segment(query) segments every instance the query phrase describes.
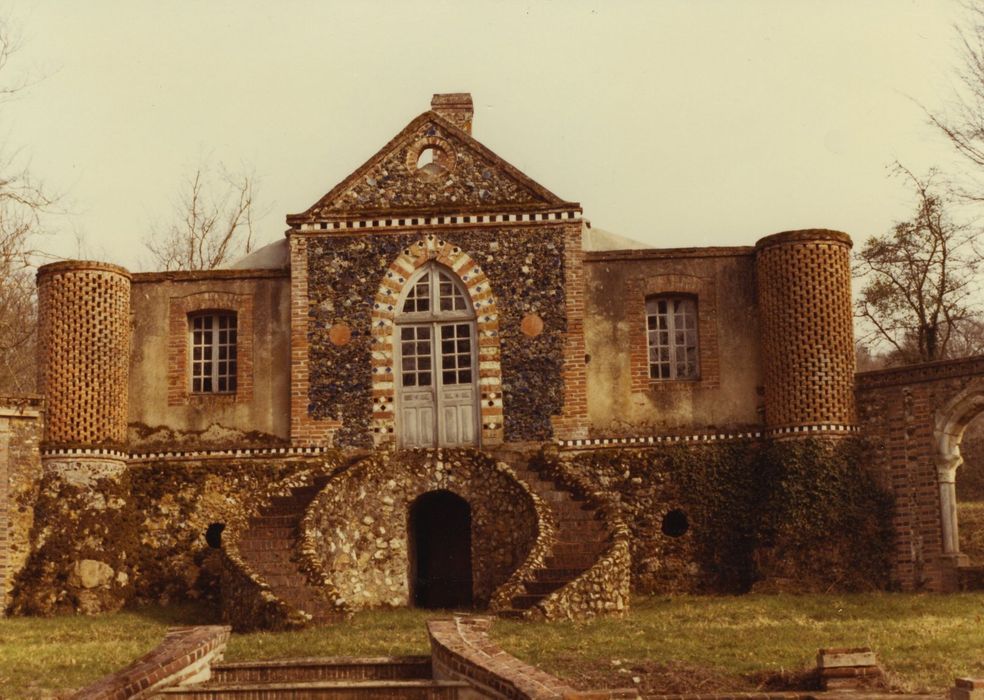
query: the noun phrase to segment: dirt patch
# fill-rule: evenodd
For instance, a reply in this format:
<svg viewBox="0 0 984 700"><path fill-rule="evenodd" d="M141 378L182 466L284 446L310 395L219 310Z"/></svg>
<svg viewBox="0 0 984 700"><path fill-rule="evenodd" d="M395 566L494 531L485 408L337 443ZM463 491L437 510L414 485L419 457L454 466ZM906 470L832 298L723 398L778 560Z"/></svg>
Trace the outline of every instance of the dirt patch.
<svg viewBox="0 0 984 700"><path fill-rule="evenodd" d="M608 662L600 661L588 661L582 658L571 656L559 660L564 669L562 677L577 689L584 690L603 688L634 688L644 695L678 695L700 693L720 693L732 691L753 691L761 688L752 680L703 667L672 663L666 664L653 661L638 661L615 659Z"/></svg>

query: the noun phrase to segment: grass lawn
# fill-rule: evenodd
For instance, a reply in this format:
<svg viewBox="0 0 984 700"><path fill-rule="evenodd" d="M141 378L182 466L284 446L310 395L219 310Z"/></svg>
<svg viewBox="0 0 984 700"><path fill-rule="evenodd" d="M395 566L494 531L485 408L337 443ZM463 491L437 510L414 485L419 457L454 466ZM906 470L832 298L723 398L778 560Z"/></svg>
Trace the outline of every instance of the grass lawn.
<svg viewBox="0 0 984 700"><path fill-rule="evenodd" d="M984 675L984 593L942 596L895 594L828 596L662 597L637 599L629 618L577 624L497 622L492 635L505 649L583 686L638 686L645 692L707 692L782 685L782 678L813 666L817 649L826 646L872 646L896 690L943 693L956 675ZM168 625L212 622L210 610L194 606L148 608L95 617L19 618L0 620L0 698L53 697L69 688L77 688L121 666L156 645ZM225 656L228 660L325 655L391 655L428 653L423 623L434 612L393 610L360 613L348 625L314 628L295 633L234 635Z"/></svg>

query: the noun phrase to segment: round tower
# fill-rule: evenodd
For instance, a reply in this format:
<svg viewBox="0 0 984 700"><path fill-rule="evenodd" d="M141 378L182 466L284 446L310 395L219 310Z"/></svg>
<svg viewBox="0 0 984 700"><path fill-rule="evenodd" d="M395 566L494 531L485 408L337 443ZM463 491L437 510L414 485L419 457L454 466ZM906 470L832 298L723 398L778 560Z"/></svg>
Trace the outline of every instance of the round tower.
<svg viewBox="0 0 984 700"><path fill-rule="evenodd" d="M759 240L756 245L756 279L763 363L766 428L773 433L796 432L800 429L844 430L856 424L854 392L855 361L851 293L850 249L853 243L847 234L822 228L778 233Z"/></svg>
<svg viewBox="0 0 984 700"><path fill-rule="evenodd" d="M39 390L46 399L44 442L47 447L106 448L123 446L126 441L128 414L128 386L130 335L130 273L122 267L89 261L69 261L44 265L37 274L39 314L38 336L39 352Z"/></svg>

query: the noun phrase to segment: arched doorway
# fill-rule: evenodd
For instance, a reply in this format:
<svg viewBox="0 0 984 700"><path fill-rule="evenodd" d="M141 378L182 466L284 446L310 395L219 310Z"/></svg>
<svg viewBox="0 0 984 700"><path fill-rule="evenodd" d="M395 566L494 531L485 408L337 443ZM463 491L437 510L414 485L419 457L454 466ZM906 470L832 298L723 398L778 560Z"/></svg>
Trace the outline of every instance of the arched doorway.
<svg viewBox="0 0 984 700"><path fill-rule="evenodd" d="M462 498L448 491L442 490L425 493L417 498L410 507L408 528L409 540L409 577L411 601L415 607L448 609L455 608L468 608L472 607L471 512L469 504Z"/></svg>
<svg viewBox="0 0 984 700"><path fill-rule="evenodd" d="M978 413L965 429L960 446L962 465L956 470L955 485L957 508L957 518L959 525L957 538L960 553L966 556L970 565L984 568L984 413Z"/></svg>
<svg viewBox="0 0 984 700"><path fill-rule="evenodd" d="M937 477L939 486L943 543L943 554L954 558L959 565L965 565L968 559L961 554L956 487L957 470L965 463L961 448L968 426L977 422L978 417L984 415L984 382L974 380L970 385L954 397L947 405L937 412L935 433Z"/></svg>
<svg viewBox="0 0 984 700"><path fill-rule="evenodd" d="M422 266L409 281L397 306L396 325L397 431L400 445L404 447L475 446L479 445L479 426L476 315L468 295L454 271L432 261Z"/></svg>

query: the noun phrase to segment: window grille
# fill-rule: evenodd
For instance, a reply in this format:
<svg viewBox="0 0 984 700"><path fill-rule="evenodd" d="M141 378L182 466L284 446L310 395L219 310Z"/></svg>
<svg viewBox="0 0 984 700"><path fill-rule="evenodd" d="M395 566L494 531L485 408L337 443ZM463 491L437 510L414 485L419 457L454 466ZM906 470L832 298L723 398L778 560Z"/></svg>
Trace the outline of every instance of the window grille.
<svg viewBox="0 0 984 700"><path fill-rule="evenodd" d="M237 362L237 318L234 312L207 312L190 315L192 360L191 365L191 392L196 393L232 393L236 391Z"/></svg>
<svg viewBox="0 0 984 700"><path fill-rule="evenodd" d="M646 314L649 361L649 375L651 380L691 380L699 378L697 309L696 299L689 297L660 297L646 299Z"/></svg>

